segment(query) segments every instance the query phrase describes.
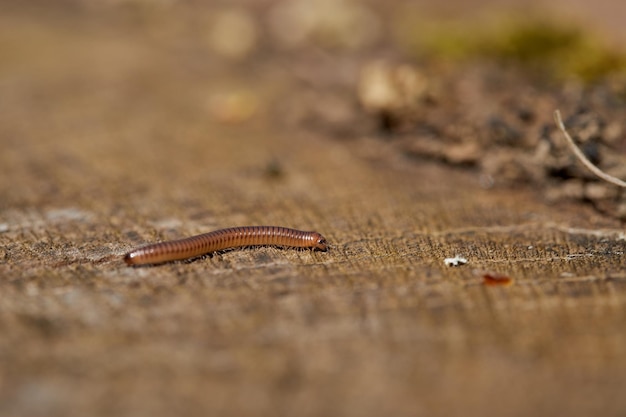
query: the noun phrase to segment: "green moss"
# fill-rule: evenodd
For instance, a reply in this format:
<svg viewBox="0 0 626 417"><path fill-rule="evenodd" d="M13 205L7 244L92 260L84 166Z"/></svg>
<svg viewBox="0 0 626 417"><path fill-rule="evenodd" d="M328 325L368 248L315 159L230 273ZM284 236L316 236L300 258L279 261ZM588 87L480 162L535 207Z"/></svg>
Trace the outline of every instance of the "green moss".
<svg viewBox="0 0 626 417"><path fill-rule="evenodd" d="M587 82L592 82L600 78L616 73L626 74L626 56L623 52L611 49L591 34L578 27L537 18L524 20L507 18L499 18L496 23L487 23L476 21L471 24L465 23L412 23L399 31L400 42L419 54L430 58L464 60L480 58L494 60L507 64L521 66L533 71L553 77L576 77Z"/></svg>
<svg viewBox="0 0 626 417"><path fill-rule="evenodd" d="M507 60L530 64L539 63L550 60L564 51L577 47L583 38L582 33L576 29L567 27L560 27L544 22L538 21L536 22L525 22L517 23L513 22L492 34L485 34L483 39L479 39L475 47L476 51L485 55Z"/></svg>
<svg viewBox="0 0 626 417"><path fill-rule="evenodd" d="M563 63L559 68L562 72L562 75L566 76L570 73L575 75L587 82L591 82L609 75L616 74L626 75L626 56L606 47L601 47L597 45L581 45L575 50L567 51L564 58Z"/></svg>

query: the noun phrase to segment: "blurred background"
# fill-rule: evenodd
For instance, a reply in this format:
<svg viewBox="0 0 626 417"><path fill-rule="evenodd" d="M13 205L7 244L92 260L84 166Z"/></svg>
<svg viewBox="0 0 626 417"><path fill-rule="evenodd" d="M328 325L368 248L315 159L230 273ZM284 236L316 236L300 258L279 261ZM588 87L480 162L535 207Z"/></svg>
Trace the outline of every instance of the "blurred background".
<svg viewBox="0 0 626 417"><path fill-rule="evenodd" d="M614 105L623 105L626 31L621 21L626 6L618 1L473 1L469 2L399 1L249 1L227 2L113 0L109 1L2 1L0 33L3 143L8 154L4 169L5 177L38 173L37 186L62 192L65 182L78 180L59 177L74 164L87 163L82 155L100 151L102 158L92 166L100 178L140 188L167 166L214 164L217 169L225 160L217 155L207 160L208 137L244 157L247 146L215 138L223 136L268 136L278 132L305 132L342 140L391 135L399 152L422 158L478 167L484 184L539 181L550 175L542 171L568 171L567 178L585 176L557 155L535 166L522 160L534 154L539 136L559 148L544 132L552 123L551 114L561 101L565 116L595 107L604 117L598 125L611 125L600 144L608 149L593 149L601 166L615 166L610 149L622 148L624 136ZM247 157L262 160L264 166L274 166L282 144L271 140ZM4 205L38 199L27 192L15 196L5 188ZM49 170L43 160L55 153L67 163ZM43 164L28 167L19 161L25 153ZM88 184L82 184L80 196L94 197ZM119 155L142 155L127 165ZM613 207L612 211L620 218L625 209ZM507 158L495 154L515 148ZM179 156L162 161L161 155ZM578 126L594 122L577 120Z"/></svg>

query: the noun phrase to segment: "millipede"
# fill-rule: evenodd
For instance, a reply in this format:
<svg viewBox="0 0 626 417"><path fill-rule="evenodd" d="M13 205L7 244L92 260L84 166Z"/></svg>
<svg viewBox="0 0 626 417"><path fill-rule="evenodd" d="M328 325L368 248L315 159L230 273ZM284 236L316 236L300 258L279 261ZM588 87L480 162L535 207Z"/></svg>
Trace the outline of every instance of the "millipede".
<svg viewBox="0 0 626 417"><path fill-rule="evenodd" d="M278 226L243 226L222 229L186 238L152 244L135 249L125 254L124 260L129 266L144 265L155 265L173 261L190 259L214 252L230 249L252 246L273 246L297 248L305 248L315 250L326 251L328 247L327 241L320 233L313 231L304 231Z"/></svg>

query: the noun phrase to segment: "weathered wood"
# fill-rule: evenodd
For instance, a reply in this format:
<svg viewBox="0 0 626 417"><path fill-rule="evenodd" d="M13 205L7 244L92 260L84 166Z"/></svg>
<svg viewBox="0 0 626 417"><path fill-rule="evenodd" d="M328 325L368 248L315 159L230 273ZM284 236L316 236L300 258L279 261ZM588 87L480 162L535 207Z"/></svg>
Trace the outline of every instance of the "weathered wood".
<svg viewBox="0 0 626 417"><path fill-rule="evenodd" d="M347 416L414 415L618 415L626 409L626 281L623 225L582 205L548 206L530 190L483 189L474 173L407 161L381 141L363 139L342 142L296 130L279 130L264 111L245 125L225 126L213 122L206 109L212 93L223 85L226 75L205 60L194 70L195 58L164 53L139 31L129 34L106 26L92 27L71 19L30 26L11 15L0 17L0 37L25 53L0 65L0 415L343 415ZM327 253L260 248L231 251L191 262L168 264L153 268L128 268L121 255L136 245L245 224L276 224L324 233L332 246ZM274 78L250 80L246 74L238 82L268 103L277 98L256 84L272 85ZM513 286L482 286L482 270L513 277ZM460 254L470 261L462 267L446 267L443 259ZM39 55L51 45L56 57Z"/></svg>

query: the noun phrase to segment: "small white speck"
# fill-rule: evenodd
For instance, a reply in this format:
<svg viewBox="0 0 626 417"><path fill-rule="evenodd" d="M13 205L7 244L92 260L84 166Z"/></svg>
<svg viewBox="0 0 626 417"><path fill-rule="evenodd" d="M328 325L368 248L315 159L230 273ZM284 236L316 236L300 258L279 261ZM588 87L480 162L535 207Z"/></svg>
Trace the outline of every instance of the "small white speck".
<svg viewBox="0 0 626 417"><path fill-rule="evenodd" d="M449 267L452 266L457 267L465 264L469 261L467 259L459 255L457 255L453 258L448 258L444 259L444 264Z"/></svg>

